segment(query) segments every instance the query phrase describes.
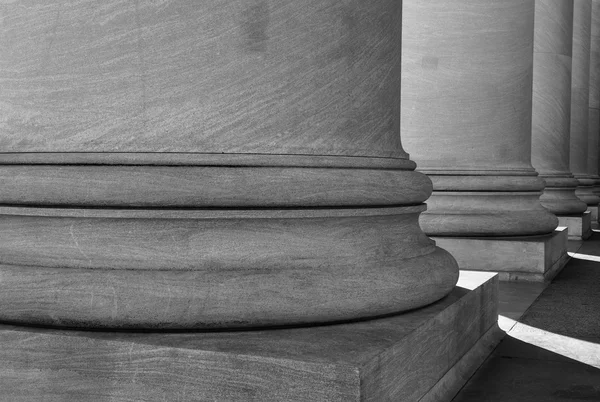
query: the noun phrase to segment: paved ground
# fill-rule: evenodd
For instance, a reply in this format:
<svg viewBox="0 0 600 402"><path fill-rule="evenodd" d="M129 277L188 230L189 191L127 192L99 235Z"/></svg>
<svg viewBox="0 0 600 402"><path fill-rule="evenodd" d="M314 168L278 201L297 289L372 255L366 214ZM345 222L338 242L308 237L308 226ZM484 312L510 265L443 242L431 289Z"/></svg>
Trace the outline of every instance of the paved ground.
<svg viewBox="0 0 600 402"><path fill-rule="evenodd" d="M513 402L600 401L600 232L596 231L591 239L579 244L571 243L570 247L572 258L550 285L545 288L539 284L520 284L500 283L500 325L508 334L452 402Z"/></svg>

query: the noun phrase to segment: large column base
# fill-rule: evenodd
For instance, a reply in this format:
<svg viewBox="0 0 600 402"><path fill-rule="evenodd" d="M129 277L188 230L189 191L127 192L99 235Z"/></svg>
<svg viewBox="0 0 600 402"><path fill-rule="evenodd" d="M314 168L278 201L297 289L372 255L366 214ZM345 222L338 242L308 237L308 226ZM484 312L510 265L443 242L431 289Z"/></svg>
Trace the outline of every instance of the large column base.
<svg viewBox="0 0 600 402"><path fill-rule="evenodd" d="M585 240L589 238L592 234L591 219L591 214L590 210L583 213L583 214L575 216L558 216L559 222L559 226L563 227L567 227L568 237L569 240Z"/></svg>
<svg viewBox="0 0 600 402"><path fill-rule="evenodd" d="M177 333L85 332L6 326L0 327L0 389L5 400L90 400L105 399L157 401L169 400L286 401L360 401L364 400L449 401L489 354L504 334L497 326L498 279L496 274L478 272L463 272L457 287L446 298L425 308L385 318L339 325L254 331Z"/></svg>
<svg viewBox="0 0 600 402"><path fill-rule="evenodd" d="M493 271L498 273L501 281L550 281L564 266L568 259L567 248L568 232L566 228L557 228L552 234L541 236L519 237L488 237L484 238L432 237L438 245L451 253L457 261L461 270Z"/></svg>

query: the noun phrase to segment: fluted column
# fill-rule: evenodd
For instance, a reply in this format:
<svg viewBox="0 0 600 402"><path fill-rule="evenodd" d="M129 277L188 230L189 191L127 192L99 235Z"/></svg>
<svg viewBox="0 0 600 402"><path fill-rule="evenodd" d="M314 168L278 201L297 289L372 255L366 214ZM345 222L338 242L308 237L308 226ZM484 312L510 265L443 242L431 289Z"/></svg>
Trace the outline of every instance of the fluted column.
<svg viewBox="0 0 600 402"><path fill-rule="evenodd" d="M351 3L335 0L286 0L274 2L240 0L156 2L105 1L97 8L86 2L16 1L3 4L0 110L2 150L0 172L0 320L15 323L113 328L224 328L329 322L377 316L420 307L442 298L455 286L458 270L455 260L422 233L417 220L431 191L431 180L417 171L400 144L401 1L385 0Z"/></svg>
<svg viewBox="0 0 600 402"><path fill-rule="evenodd" d="M535 6L533 78L532 129L532 165L545 181L546 186L540 200L543 206L556 215L572 215L584 213L588 206L575 195L578 182L569 169L569 148L571 101L572 34L573 30L573 0L536 0Z"/></svg>
<svg viewBox="0 0 600 402"><path fill-rule="evenodd" d="M592 0L574 0L573 42L573 55L571 101L571 117L570 162L571 171L578 180L579 185L576 191L577 196L589 206L597 206L600 201L599 197L593 193L593 187L594 181L588 173L589 125L590 75L590 53Z"/></svg>
<svg viewBox="0 0 600 402"><path fill-rule="evenodd" d="M428 203L429 209L421 218L421 224L426 234L440 236L506 236L539 235L551 233L557 227L557 218L541 206L539 199L545 183L531 166L532 59L534 12L534 0L428 1L409 0L405 2L403 42L402 137L405 148L417 163L419 170L429 175L433 182L434 192Z"/></svg>

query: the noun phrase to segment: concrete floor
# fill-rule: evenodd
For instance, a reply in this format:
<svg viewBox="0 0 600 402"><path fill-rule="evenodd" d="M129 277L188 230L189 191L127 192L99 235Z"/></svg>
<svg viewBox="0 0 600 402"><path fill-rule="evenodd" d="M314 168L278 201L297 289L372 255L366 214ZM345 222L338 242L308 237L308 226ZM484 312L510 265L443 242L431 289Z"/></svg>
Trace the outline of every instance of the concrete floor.
<svg viewBox="0 0 600 402"><path fill-rule="evenodd" d="M571 258L561 273L548 286L537 283L520 283L500 282L499 325L508 334L453 400L453 402L508 402L600 401L600 231L595 230L594 235L584 242L570 242L569 247Z"/></svg>

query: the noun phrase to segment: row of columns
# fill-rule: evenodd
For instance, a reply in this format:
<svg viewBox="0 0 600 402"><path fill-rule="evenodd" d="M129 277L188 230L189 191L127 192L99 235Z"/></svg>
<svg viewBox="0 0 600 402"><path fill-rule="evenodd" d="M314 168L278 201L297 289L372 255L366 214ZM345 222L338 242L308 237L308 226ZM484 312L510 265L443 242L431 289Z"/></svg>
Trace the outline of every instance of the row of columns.
<svg viewBox="0 0 600 402"><path fill-rule="evenodd" d="M148 2L138 7L122 0L109 0L100 9L81 3L15 1L3 5L0 111L2 117L0 167L0 291L0 321L24 324L111 328L230 328L310 324L369 318L421 307L448 295L457 281L458 267L454 258L424 235L448 238L510 238L551 235L558 224L557 214L578 214L596 205L598 101L597 62L598 0L456 0L351 2L302 0L193 2ZM419 174L402 145L418 163Z"/></svg>
<svg viewBox="0 0 600 402"><path fill-rule="evenodd" d="M128 329L235 328L312 324L370 318L418 308L442 298L453 289L459 275L455 259L423 234L417 221L432 190L430 179L417 171L400 143L400 112L402 1L390 0L359 2L298 0L268 1L231 0L200 2L190 0L135 3L113 0L92 8L88 2L29 2L16 0L2 5L0 99L0 141L4 151L0 156L0 321L22 324Z"/></svg>
<svg viewBox="0 0 600 402"><path fill-rule="evenodd" d="M423 2L405 1L403 53L402 106L402 141L406 150L417 163L419 169L432 179L435 188L427 210L421 217L421 224L427 235L450 237L530 236L551 234L558 225L557 216L578 216L591 208L597 221L598 193L598 140L600 129L600 2L593 0L557 1L551 0L467 1L449 2L442 0Z"/></svg>

